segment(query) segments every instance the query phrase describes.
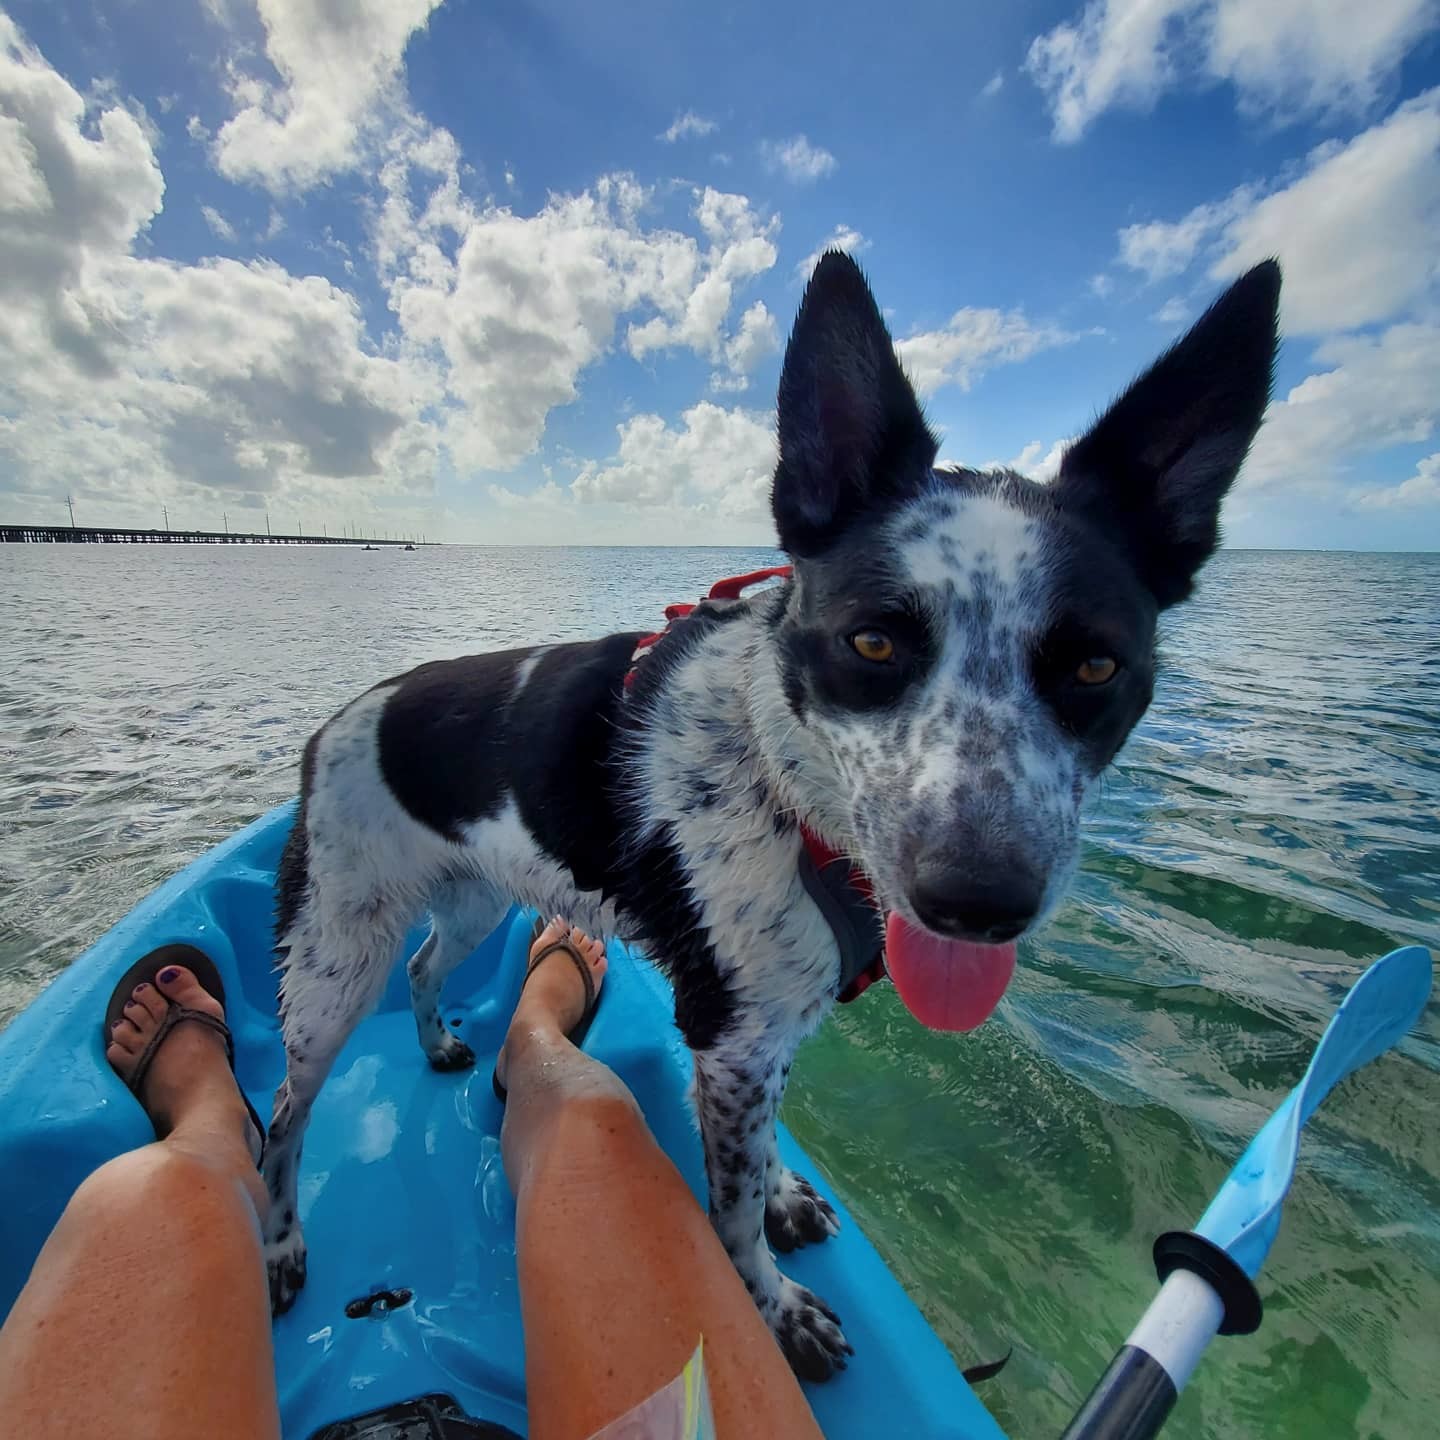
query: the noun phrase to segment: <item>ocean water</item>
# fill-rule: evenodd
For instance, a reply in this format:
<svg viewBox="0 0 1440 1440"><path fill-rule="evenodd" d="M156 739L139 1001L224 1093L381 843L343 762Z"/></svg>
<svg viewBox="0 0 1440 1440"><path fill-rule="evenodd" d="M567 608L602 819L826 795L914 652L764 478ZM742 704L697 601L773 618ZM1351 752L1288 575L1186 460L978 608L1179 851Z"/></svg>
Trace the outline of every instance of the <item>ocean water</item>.
<svg viewBox="0 0 1440 1440"><path fill-rule="evenodd" d="M1158 699L1111 773L1087 825L1083 868L1064 913L1023 950L1017 978L995 1019L971 1036L935 1036L912 1022L886 986L838 1012L801 1054L785 1116L962 1363L1015 1354L983 1396L1016 1440L1058 1432L1155 1290L1148 1254L1157 1232L1192 1224L1249 1136L1302 1072L1315 1038L1363 964L1400 942L1440 945L1440 557L1225 552L1207 570L1199 597L1166 622ZM377 680L429 658L654 624L668 601L697 596L714 578L774 562L771 551L433 548L410 553L310 547L5 546L0 560L0 1025L154 884L293 790L302 742L335 708ZM1258 1336L1216 1341L1165 1433L1179 1437L1418 1437L1434 1435L1440 1410L1440 1007L1433 1002L1417 1034L1333 1095L1307 1130L1300 1176L1262 1284L1268 1315Z"/></svg>

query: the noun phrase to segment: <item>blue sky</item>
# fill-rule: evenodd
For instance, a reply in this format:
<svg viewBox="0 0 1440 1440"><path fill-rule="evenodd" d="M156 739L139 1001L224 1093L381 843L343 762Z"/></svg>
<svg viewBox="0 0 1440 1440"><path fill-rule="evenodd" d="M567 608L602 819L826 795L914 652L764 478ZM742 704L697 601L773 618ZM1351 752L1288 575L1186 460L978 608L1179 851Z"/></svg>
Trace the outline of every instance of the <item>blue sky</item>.
<svg viewBox="0 0 1440 1440"><path fill-rule="evenodd" d="M778 358L812 254L836 241L864 263L950 459L1052 474L1062 446L1243 267L1272 252L1286 264L1285 345L1268 423L1226 514L1230 544L1440 549L1440 2L1431 0L1094 0L1077 3L690 6L461 0L84 0L0 7L0 517L60 520L67 492L91 522L197 525L382 528L463 541L765 542Z"/></svg>

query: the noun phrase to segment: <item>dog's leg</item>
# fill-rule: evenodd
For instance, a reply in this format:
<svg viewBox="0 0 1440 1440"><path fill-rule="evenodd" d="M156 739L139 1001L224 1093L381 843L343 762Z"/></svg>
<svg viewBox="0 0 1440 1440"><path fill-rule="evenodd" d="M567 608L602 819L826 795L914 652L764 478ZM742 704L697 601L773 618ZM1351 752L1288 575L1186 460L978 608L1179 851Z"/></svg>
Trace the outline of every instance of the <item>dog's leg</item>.
<svg viewBox="0 0 1440 1440"><path fill-rule="evenodd" d="M774 1250L784 1254L806 1245L823 1241L839 1233L840 1222L829 1202L819 1194L806 1178L782 1165L772 1126L766 1173L765 1233ZM782 1096L789 1069L788 1063L782 1073L780 1085Z"/></svg>
<svg viewBox="0 0 1440 1440"><path fill-rule="evenodd" d="M286 1078L276 1094L264 1166L270 1206L263 1236L272 1308L277 1315L289 1309L306 1279L306 1250L297 1207L297 1180L304 1134L313 1103L344 1043L382 992L405 927L406 917L379 900L348 925L331 919L322 924L311 901L289 936L283 985L282 1027L287 1066Z"/></svg>
<svg viewBox="0 0 1440 1440"><path fill-rule="evenodd" d="M775 1119L798 1032L788 1039L773 1033L759 1035L745 1025L695 1055L696 1105L705 1151L712 1223L795 1372L803 1379L819 1382L844 1366L851 1349L840 1329L839 1318L822 1299L780 1272L766 1242L767 1188L771 1156L775 1147Z"/></svg>
<svg viewBox="0 0 1440 1440"><path fill-rule="evenodd" d="M503 921L510 904L492 885L482 879L447 881L437 889L431 901L432 931L407 964L412 1003L419 1041L433 1068L446 1071L468 1068L475 1063L474 1051L447 1027L438 1007L444 979Z"/></svg>

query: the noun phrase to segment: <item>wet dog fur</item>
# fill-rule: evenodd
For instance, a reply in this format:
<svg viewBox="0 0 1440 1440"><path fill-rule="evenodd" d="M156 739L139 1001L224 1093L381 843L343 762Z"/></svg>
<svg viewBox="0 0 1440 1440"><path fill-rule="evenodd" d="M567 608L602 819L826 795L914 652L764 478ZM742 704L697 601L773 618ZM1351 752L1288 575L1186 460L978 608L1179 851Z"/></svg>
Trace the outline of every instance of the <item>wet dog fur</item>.
<svg viewBox="0 0 1440 1440"><path fill-rule="evenodd" d="M418 1040L435 1068L462 1069L475 1057L440 1018L443 979L501 922L513 901L643 946L674 983L676 1021L692 1052L713 1224L796 1373L818 1381L844 1365L850 1349L829 1306L783 1274L773 1255L833 1235L837 1218L812 1186L780 1164L773 1127L794 1052L835 1001L839 962L835 940L796 873L802 821L864 868L884 909L941 935L993 942L1028 933L1058 906L1075 867L1082 805L1153 696L1157 615L1184 598L1217 541L1219 507L1248 450L1269 399L1280 275L1273 261L1250 270L1067 451L1055 482L1040 485L1011 472L935 468L936 446L864 278L850 258L831 252L815 268L788 345L778 395L779 456L771 503L794 579L735 602L708 602L670 630L624 687L639 633L433 662L376 686L330 719L305 748L299 813L278 874L277 925L287 1077L277 1096L265 1169L272 1202L265 1245L275 1309L290 1305L306 1271L295 1189L305 1122L340 1046L380 995L406 929L427 910L432 930L408 963Z"/></svg>

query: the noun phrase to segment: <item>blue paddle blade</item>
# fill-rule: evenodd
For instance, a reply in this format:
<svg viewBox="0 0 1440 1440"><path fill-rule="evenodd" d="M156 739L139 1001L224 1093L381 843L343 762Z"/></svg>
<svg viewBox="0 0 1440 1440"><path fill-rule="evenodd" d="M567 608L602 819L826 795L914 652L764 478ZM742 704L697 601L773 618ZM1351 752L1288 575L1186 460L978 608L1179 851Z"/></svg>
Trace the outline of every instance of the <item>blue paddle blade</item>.
<svg viewBox="0 0 1440 1440"><path fill-rule="evenodd" d="M1395 1045L1413 1026L1427 1003L1433 976L1429 951L1413 946L1396 949L1370 966L1355 983L1323 1035L1303 1079L1254 1138L1197 1225L1196 1232L1225 1251L1254 1279L1278 1232L1282 1203L1294 1177L1301 1128L1336 1084Z"/></svg>

